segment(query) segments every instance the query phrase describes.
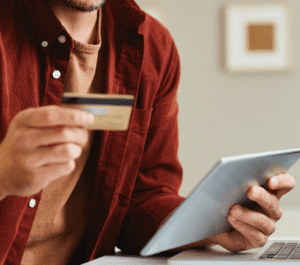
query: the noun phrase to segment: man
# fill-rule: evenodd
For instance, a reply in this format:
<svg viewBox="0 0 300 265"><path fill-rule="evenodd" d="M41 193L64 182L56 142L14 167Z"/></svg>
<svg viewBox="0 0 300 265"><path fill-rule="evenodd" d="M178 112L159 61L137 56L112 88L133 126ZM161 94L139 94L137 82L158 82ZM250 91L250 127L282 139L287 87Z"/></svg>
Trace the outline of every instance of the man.
<svg viewBox="0 0 300 265"><path fill-rule="evenodd" d="M177 147L178 143L176 94L179 81L179 58L173 41L166 29L139 9L133 0L63 0L2 0L0 6L0 103L1 109L0 128L0 264L79 264L114 252L115 245L125 251L138 252L173 211L184 199L177 194L181 182L182 170L177 158ZM260 205L260 209L254 211L235 205L227 218L236 230L192 244L199 247L209 244L219 244L232 251L239 251L264 245L268 237L275 229L275 222L281 217L280 198L295 186L294 178L284 173L269 180L270 192L255 186L248 193L249 198ZM85 126L93 123L93 116L83 111L59 107L63 92L130 94L136 97L129 130L124 132L86 131Z"/></svg>

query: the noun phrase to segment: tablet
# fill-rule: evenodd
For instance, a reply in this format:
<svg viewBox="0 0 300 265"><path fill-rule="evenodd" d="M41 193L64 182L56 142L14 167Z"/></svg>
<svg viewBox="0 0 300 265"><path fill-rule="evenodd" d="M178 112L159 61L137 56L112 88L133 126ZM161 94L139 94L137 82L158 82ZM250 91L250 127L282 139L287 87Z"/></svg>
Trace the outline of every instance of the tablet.
<svg viewBox="0 0 300 265"><path fill-rule="evenodd" d="M286 173L290 168L300 157L300 149L287 150L261 153L223 158L219 160L170 217L160 228L140 252L141 256L146 256L155 254L182 246L226 232L233 229L227 219L231 207L235 204L242 204L249 208L253 207L254 202L251 202L247 197L246 193L251 186L259 185L267 189L267 180L272 177L281 173Z"/></svg>

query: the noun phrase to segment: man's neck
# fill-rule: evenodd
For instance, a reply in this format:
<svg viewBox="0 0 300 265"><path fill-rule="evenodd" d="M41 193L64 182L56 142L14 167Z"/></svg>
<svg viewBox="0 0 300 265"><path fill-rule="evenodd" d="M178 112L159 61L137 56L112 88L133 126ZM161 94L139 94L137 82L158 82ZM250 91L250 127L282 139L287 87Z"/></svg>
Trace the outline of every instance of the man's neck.
<svg viewBox="0 0 300 265"><path fill-rule="evenodd" d="M50 7L56 16L74 40L84 43L91 44L96 44L97 29L97 25L98 11L86 12L76 11L57 3L56 1L50 1L49 3Z"/></svg>

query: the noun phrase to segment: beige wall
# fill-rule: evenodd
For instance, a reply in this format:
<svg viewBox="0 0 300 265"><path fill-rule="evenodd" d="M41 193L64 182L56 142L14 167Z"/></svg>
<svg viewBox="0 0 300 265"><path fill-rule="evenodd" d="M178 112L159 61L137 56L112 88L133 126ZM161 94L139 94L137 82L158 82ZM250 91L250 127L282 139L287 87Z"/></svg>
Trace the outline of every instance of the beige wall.
<svg viewBox="0 0 300 265"><path fill-rule="evenodd" d="M228 0L136 0L141 7L150 10L157 8L160 12L163 22L169 29L176 42L181 59L182 74L179 92L179 124L180 144L179 155L184 171L184 178L180 194L186 196L220 157L300 147L300 72L298 60L300 53L296 51L296 65L294 73L260 74L248 74L231 75L224 72L220 69L220 9ZM287 207L300 207L300 184L282 199L282 206ZM300 161L289 171L295 178L300 183ZM300 19L296 16L295 31L296 47L299 46L300 26ZM300 0L291 0L286 2L292 3L296 14L300 11Z"/></svg>

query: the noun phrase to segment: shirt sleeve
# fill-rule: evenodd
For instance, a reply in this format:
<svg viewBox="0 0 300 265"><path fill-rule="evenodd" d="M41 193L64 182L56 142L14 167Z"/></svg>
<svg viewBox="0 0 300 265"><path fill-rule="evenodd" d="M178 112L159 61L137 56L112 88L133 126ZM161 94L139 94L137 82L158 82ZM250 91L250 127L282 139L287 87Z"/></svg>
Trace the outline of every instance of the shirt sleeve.
<svg viewBox="0 0 300 265"><path fill-rule="evenodd" d="M163 73L160 82L160 86L156 95L142 159L139 171L130 204L127 214L124 220L117 246L124 251L128 252L139 252L143 247L155 233L161 221L185 199L177 194L180 187L182 179L182 168L178 158L178 123L177 118L178 112L177 95L177 91L180 75L180 65L178 53L175 45L172 39L170 43Z"/></svg>

